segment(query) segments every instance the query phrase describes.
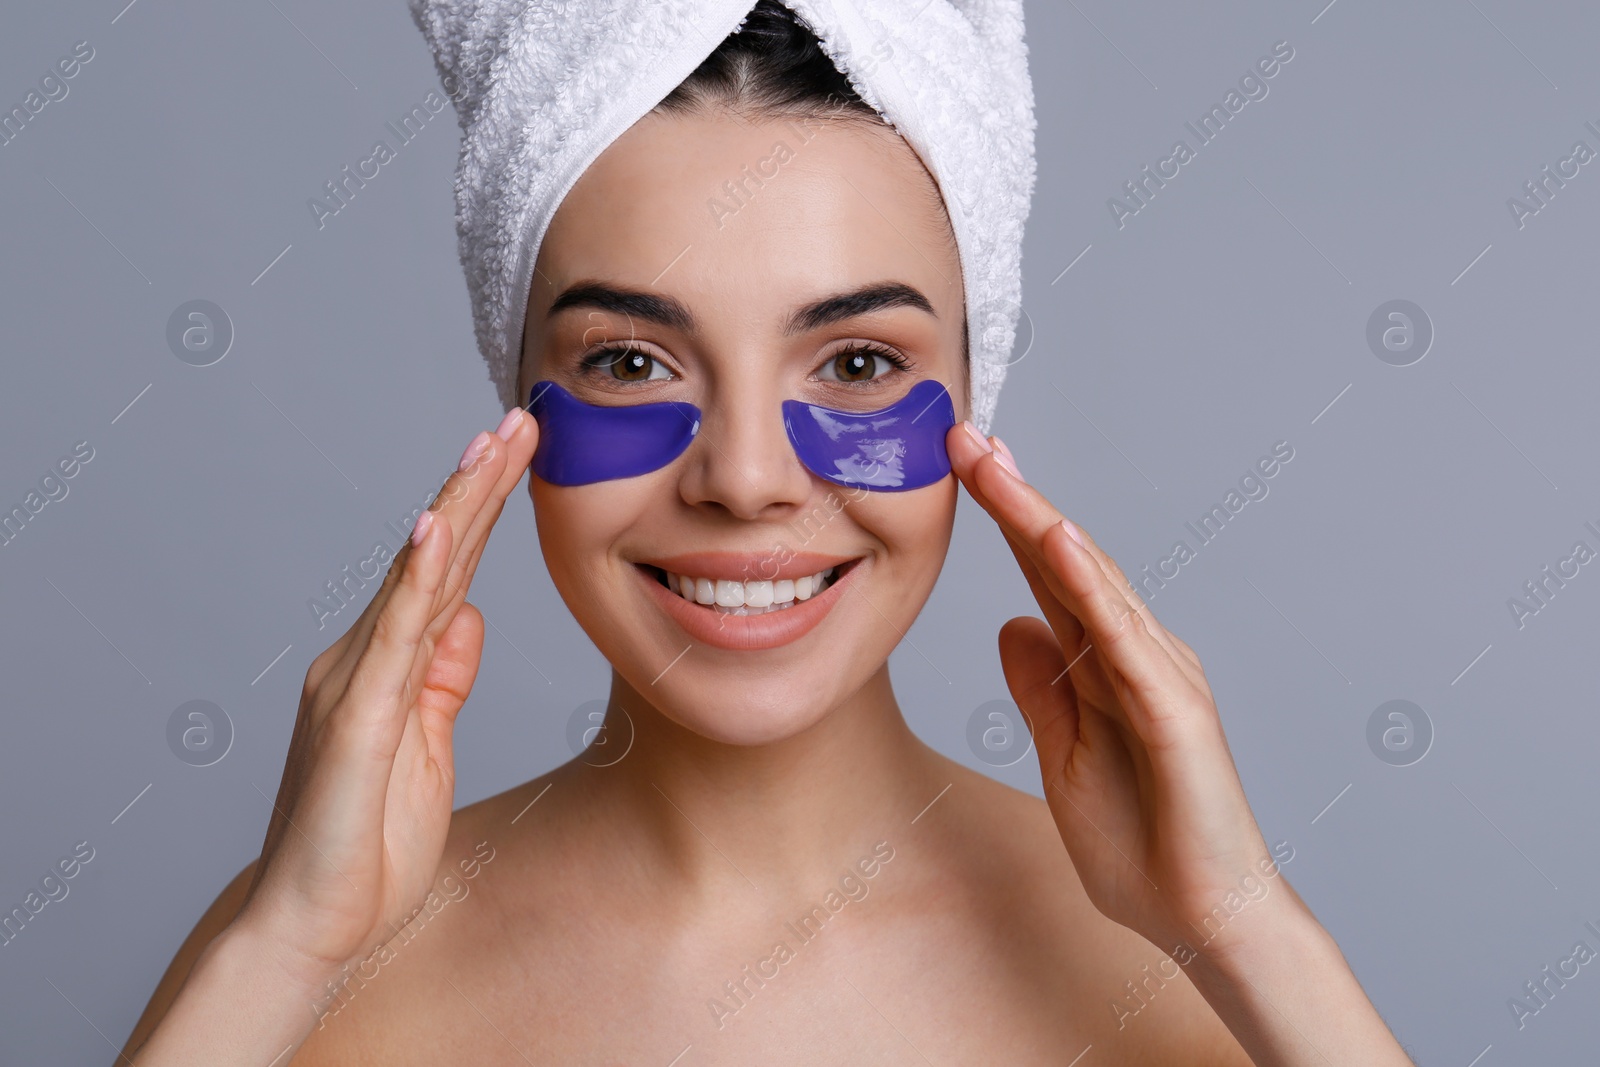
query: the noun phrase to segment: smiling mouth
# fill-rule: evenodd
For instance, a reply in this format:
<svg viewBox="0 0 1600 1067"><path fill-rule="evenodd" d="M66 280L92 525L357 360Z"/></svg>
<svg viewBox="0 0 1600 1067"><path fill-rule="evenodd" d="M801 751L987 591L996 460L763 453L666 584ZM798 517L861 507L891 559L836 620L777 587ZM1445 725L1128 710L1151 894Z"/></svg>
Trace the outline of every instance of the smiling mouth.
<svg viewBox="0 0 1600 1067"><path fill-rule="evenodd" d="M718 579L676 574L650 564L636 564L653 576L658 583L685 601L725 615L756 616L788 610L826 590L859 562L860 558L821 570L815 574L794 579L749 581Z"/></svg>

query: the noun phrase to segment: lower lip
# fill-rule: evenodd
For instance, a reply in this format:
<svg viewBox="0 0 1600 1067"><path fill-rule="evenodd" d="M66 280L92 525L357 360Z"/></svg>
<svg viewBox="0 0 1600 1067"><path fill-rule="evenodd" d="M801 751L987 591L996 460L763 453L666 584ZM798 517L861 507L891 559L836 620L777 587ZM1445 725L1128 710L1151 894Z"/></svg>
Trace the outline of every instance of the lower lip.
<svg viewBox="0 0 1600 1067"><path fill-rule="evenodd" d="M852 563L847 571L838 574L826 589L804 601L797 601L793 607L756 615L725 614L710 607L691 602L666 588L651 569L638 565L633 566L661 608L692 637L712 646L737 651L753 651L778 647L797 640L817 626L832 608L857 569Z"/></svg>

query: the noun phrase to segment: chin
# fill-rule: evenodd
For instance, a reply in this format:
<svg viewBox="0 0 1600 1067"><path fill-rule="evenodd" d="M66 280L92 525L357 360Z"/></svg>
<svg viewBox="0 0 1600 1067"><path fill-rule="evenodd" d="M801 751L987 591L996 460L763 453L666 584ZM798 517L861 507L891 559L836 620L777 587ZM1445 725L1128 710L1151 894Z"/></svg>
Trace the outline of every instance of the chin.
<svg viewBox="0 0 1600 1067"><path fill-rule="evenodd" d="M740 695L736 686L721 684L714 674L706 671L702 676L684 679L657 698L660 713L681 728L717 743L742 746L772 745L799 735L823 720L840 702L832 692L817 687L783 698Z"/></svg>

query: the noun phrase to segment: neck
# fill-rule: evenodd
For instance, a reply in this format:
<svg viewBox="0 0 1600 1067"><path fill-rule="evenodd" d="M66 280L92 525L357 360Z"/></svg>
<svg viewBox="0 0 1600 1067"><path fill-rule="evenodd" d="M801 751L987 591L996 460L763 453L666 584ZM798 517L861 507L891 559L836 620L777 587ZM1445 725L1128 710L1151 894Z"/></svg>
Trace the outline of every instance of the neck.
<svg viewBox="0 0 1600 1067"><path fill-rule="evenodd" d="M739 746L710 740L666 718L615 673L605 727L610 755L593 757L583 768L589 801L607 810L611 825L628 827L627 845L655 877L675 879L694 895L723 898L755 887L762 897L805 893L872 851L874 844L887 839L892 847L911 819L943 785L940 756L911 733L895 700L886 664L858 690L811 727L779 742Z"/></svg>

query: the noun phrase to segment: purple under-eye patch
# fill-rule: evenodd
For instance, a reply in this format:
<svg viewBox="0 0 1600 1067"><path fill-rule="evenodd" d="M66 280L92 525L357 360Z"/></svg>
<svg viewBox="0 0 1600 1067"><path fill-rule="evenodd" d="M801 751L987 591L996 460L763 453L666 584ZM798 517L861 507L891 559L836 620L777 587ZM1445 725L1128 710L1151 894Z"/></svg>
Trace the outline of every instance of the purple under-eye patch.
<svg viewBox="0 0 1600 1067"><path fill-rule="evenodd" d="M838 485L877 491L903 491L936 483L952 471L943 440L956 421L948 390L938 381L922 380L894 405L871 412L848 412L794 400L782 401L785 429L798 458L814 474ZM572 486L636 476L658 470L680 457L698 433L701 421L700 408L688 402L660 402L615 406L592 405L578 399L555 382L541 381L534 385L528 409L540 425L540 440L531 464L534 475L554 485Z"/></svg>
<svg viewBox="0 0 1600 1067"><path fill-rule="evenodd" d="M955 421L952 401L943 383L926 378L914 385L903 399L883 409L864 413L846 412L793 400L783 401L785 427L798 458L816 475L838 485L880 491L901 491L919 488L943 479L952 472L944 440Z"/></svg>
<svg viewBox="0 0 1600 1067"><path fill-rule="evenodd" d="M681 455L699 431L701 413L695 405L685 402L658 402L620 406L602 406L585 403L551 380L534 383L528 409L540 426L540 439L530 466L534 474L553 485L572 486L641 475L660 469Z"/></svg>

